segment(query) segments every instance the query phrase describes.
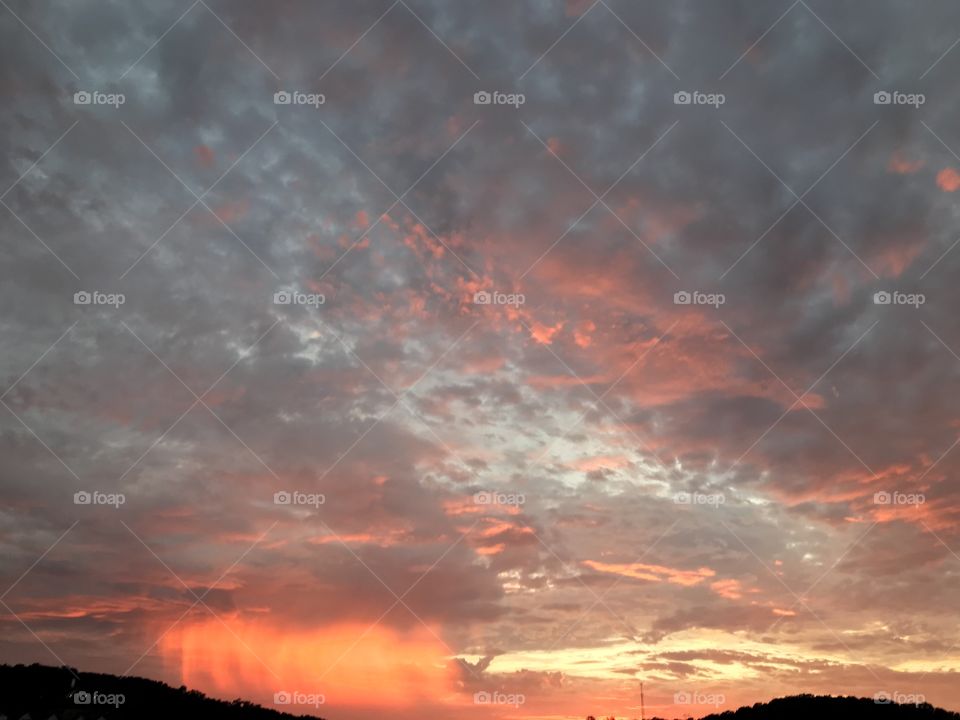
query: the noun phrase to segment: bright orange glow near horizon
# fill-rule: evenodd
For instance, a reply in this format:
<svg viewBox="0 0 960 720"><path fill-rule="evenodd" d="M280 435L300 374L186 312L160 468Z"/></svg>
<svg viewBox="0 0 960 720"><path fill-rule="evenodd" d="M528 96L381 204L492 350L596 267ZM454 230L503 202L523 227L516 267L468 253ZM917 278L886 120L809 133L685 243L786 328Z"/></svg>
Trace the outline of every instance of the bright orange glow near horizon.
<svg viewBox="0 0 960 720"><path fill-rule="evenodd" d="M180 625L165 636L160 645L165 662L178 669L181 682L188 687L219 697L232 698L239 694L271 706L275 692L323 695L327 705L350 706L405 707L421 703L452 702L457 700L454 672L443 643L425 627L402 633L380 626L347 623L310 630L274 626L259 620L211 619Z"/></svg>

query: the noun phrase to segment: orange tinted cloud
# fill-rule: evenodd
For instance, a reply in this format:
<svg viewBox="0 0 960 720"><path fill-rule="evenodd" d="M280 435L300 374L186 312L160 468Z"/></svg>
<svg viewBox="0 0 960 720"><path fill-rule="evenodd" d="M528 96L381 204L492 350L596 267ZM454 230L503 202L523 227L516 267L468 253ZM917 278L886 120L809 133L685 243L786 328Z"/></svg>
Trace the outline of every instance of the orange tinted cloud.
<svg viewBox="0 0 960 720"><path fill-rule="evenodd" d="M589 320L580 324L580 326L574 331L574 342L580 347L584 348L589 347L592 343L592 334L596 329L596 324Z"/></svg>
<svg viewBox="0 0 960 720"><path fill-rule="evenodd" d="M628 466L630 463L630 459L624 456L612 455L600 456L588 457L577 460L572 463L572 467L578 471L587 472L598 470L607 469L611 470L618 469Z"/></svg>
<svg viewBox="0 0 960 720"><path fill-rule="evenodd" d="M920 253L923 248L923 238L906 238L899 240L894 244L882 249L872 256L870 265L885 276L894 277L899 277ZM960 183L960 175L956 178Z"/></svg>
<svg viewBox="0 0 960 720"><path fill-rule="evenodd" d="M583 563L594 570L620 575L627 577L655 582L667 582L687 586L697 585L706 579L715 576L716 572L709 568L700 568L696 570L683 570L663 566L634 563L627 564L619 563L606 563L588 560Z"/></svg>
<svg viewBox="0 0 960 720"><path fill-rule="evenodd" d="M107 619L120 614L146 610L161 610L162 602L146 596L138 595L112 598L84 596L78 596L32 599L27 608L18 610L18 617L24 620L77 619L84 618Z"/></svg>
<svg viewBox="0 0 960 720"><path fill-rule="evenodd" d="M902 152L898 150L891 157L888 167L888 171L897 174L911 174L917 172L924 164L922 160L910 160L906 158Z"/></svg>
<svg viewBox="0 0 960 720"><path fill-rule="evenodd" d="M552 344L554 336L564 326L562 321L553 326L549 326L536 321L530 324L530 333L534 340L541 344L548 345Z"/></svg>
<svg viewBox="0 0 960 720"><path fill-rule="evenodd" d="M577 17L585 12L593 4L591 0L567 0L565 7L565 14L569 17Z"/></svg>
<svg viewBox="0 0 960 720"><path fill-rule="evenodd" d="M960 173L953 169L948 167L939 172L936 179L938 187L947 192L954 192L960 189Z"/></svg>
<svg viewBox="0 0 960 720"><path fill-rule="evenodd" d="M743 590L740 581L733 579L727 579L718 581L711 583L710 587L715 593L724 598L733 600L742 598Z"/></svg>
<svg viewBox="0 0 960 720"><path fill-rule="evenodd" d="M492 546L476 548L476 552L480 555L494 555L502 553L505 550L506 546L503 542Z"/></svg>
<svg viewBox="0 0 960 720"><path fill-rule="evenodd" d="M495 503L491 504L478 503L474 496L460 498L444 501L443 506L444 512L450 517L469 514L500 514L513 515L520 514L521 509L518 505L500 504Z"/></svg>
<svg viewBox="0 0 960 720"><path fill-rule="evenodd" d="M229 224L238 220L245 216L249 209L249 203L246 199L236 202L228 202L220 206L214 208L214 212L217 217L225 223Z"/></svg>
<svg viewBox="0 0 960 720"><path fill-rule="evenodd" d="M454 676L443 643L425 628L402 633L377 625L371 630L364 624L351 623L316 629L282 628L260 621L232 619L222 621L212 618L182 625L163 637L160 648L166 663L179 668L181 683L216 696L233 698L241 687L245 697L272 705L274 693L282 691L324 695L325 707L350 706L405 707L450 696L453 691Z"/></svg>
<svg viewBox="0 0 960 720"><path fill-rule="evenodd" d="M327 534L316 535L307 540L312 544L339 544L376 545L380 547L391 547L399 544L406 538L407 534L405 530L394 530L380 533Z"/></svg>

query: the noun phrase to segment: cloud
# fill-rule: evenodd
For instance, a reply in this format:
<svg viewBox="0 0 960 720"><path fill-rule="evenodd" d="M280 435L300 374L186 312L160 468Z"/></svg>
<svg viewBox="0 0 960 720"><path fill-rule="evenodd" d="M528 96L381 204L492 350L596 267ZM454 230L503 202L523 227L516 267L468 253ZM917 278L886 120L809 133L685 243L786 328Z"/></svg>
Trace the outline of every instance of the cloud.
<svg viewBox="0 0 960 720"><path fill-rule="evenodd" d="M530 714L566 714L596 697L610 697L610 714L634 716L637 678L714 680L724 665L730 702L803 689L870 692L871 670L924 687L940 705L957 706L949 655L957 524L957 291L955 126L957 51L949 52L960 10L950 5L909 8L881 1L866 18L858 7L715 5L604 3L444 3L425 1L389 7L381 3L201 4L189 10L167 3L15 9L25 24L0 23L2 281L4 352L0 435L5 601L63 661L89 669L139 672L238 696L246 684L270 700L263 665L249 652L203 654L242 640L299 685L302 658L328 656L373 625L335 683L354 714L380 679L360 673L364 658L377 667L389 703L488 715L469 696L489 686L528 694ZM10 615L0 660L53 662L46 649ZM884 87L914 88L930 97L922 110L873 104ZM120 108L74 105L74 91L124 92ZM73 505L79 490L125 494L123 507ZM676 91L723 92L722 107L673 104ZM325 94L322 107L274 104L279 89ZM525 94L522 107L473 104L482 89ZM73 304L81 291L124 294L122 306ZM195 602L194 592L212 608L193 608L157 653L150 644ZM474 304L479 290L524 295L517 305ZM279 491L325 496L317 506L274 504ZM317 306L273 302L278 291L324 295ZM877 293L923 294L923 304L877 303ZM924 496L922 505L880 504L880 493ZM522 503L477 504L477 492L525 498ZM724 298L713 304L674 301L683 292ZM678 492L723 503L676 502Z"/></svg>

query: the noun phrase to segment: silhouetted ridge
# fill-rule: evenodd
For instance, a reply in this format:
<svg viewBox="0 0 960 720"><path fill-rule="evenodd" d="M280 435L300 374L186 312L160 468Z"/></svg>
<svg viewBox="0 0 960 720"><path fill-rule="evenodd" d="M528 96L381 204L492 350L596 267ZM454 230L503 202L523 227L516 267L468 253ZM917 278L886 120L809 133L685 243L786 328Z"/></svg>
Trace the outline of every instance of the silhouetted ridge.
<svg viewBox="0 0 960 720"><path fill-rule="evenodd" d="M767 703L757 703L752 706L742 707L735 711L728 711L707 716L711 720L832 720L865 718L887 720L960 720L960 714L937 708L928 703L916 704L879 703L871 698L820 696L805 694L775 699Z"/></svg>
<svg viewBox="0 0 960 720"><path fill-rule="evenodd" d="M0 716L6 716L7 720L18 720L27 714L34 720L46 720L54 716L59 720L96 720L101 717L107 720L194 720L291 720L298 718L318 719L312 715L291 715L238 699L230 702L209 698L200 692L182 687L174 688L160 682L137 677L119 677L114 675L73 671L65 667L35 665L0 665ZM109 701L113 695L114 703L93 701L93 693L99 693L98 701ZM89 693L90 697L77 697L77 693ZM119 695L123 696L123 704L116 704Z"/></svg>

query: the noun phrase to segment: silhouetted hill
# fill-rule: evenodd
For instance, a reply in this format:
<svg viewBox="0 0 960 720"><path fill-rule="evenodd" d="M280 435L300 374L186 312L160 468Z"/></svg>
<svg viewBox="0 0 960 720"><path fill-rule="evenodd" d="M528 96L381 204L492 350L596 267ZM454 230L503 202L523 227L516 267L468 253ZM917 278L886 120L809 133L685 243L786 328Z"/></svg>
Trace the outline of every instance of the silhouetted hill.
<svg viewBox="0 0 960 720"><path fill-rule="evenodd" d="M142 678L83 672L35 664L31 665L0 665L0 719L19 720L28 714L33 720L47 720L52 717L62 720L161 720L202 718L206 720L318 720L317 716L288 714L237 699L229 702L209 698L197 691L171 687L163 683ZM960 714L934 707L928 703L914 704L881 703L869 698L818 696L806 694L777 699L706 716L700 720L960 720ZM89 697L77 697L77 693L88 693ZM94 693L98 694L97 701L91 702Z"/></svg>
<svg viewBox="0 0 960 720"><path fill-rule="evenodd" d="M741 707L737 710L707 715L700 720L960 720L960 714L934 707L928 703L912 704L882 703L870 698L819 696L806 694L775 699L768 702Z"/></svg>
<svg viewBox="0 0 960 720"><path fill-rule="evenodd" d="M885 720L960 720L960 714L937 708L927 703L913 704L882 703L870 698L819 696L805 694L775 699L771 701L707 716L711 720L801 720L829 720L836 719L855 720L859 718Z"/></svg>
<svg viewBox="0 0 960 720"><path fill-rule="evenodd" d="M287 714L241 700L229 702L209 698L197 691L171 687L163 683L142 678L73 671L65 667L35 665L0 665L0 716L4 715L10 720L18 720L28 713L33 720L47 720L53 716L60 720L128 720L191 720L195 718L206 720L293 720L298 717L318 720L316 716Z"/></svg>

